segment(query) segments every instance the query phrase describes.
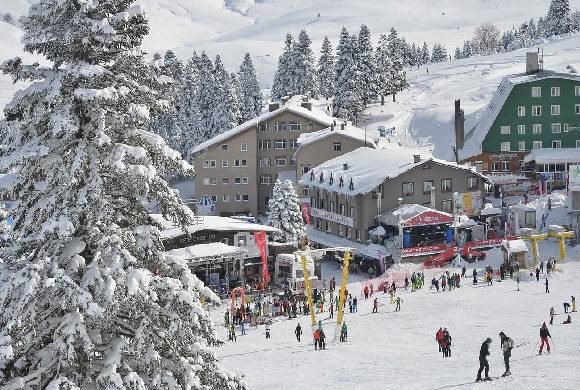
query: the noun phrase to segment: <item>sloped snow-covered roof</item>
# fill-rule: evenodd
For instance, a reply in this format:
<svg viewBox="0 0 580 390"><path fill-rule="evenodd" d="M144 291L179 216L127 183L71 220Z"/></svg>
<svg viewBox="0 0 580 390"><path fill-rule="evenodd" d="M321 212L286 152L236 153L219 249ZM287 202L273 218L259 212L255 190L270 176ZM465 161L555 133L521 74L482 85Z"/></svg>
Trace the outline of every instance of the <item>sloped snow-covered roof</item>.
<svg viewBox="0 0 580 390"><path fill-rule="evenodd" d="M534 161L538 164L555 163L567 163L580 162L580 148L540 148L538 149L532 149L529 154L524 157L524 162L528 163L529 162Z"/></svg>
<svg viewBox="0 0 580 390"><path fill-rule="evenodd" d="M343 136L357 140L362 142L366 142L368 147L377 148L376 142L378 139L378 131L374 129L366 131L366 138L365 135L365 130L348 123L343 130L338 123L336 126L327 128L314 132L301 134L297 141L299 145L299 149L305 146L319 141L334 135L339 136Z"/></svg>
<svg viewBox="0 0 580 390"><path fill-rule="evenodd" d="M323 111L313 106L311 110L301 106L302 100L302 96L295 96L285 104L276 110L263 113L259 116L249 120L202 143L196 146L192 151L193 154L197 153L214 145L220 143L256 126L260 123L285 112L289 112L311 120L326 126L330 126L334 122L339 123L339 120L330 116Z"/></svg>
<svg viewBox="0 0 580 390"><path fill-rule="evenodd" d="M521 239L517 239L515 240L503 240L502 243L502 247L506 249L508 253L515 253L528 252L528 248L525 242Z"/></svg>
<svg viewBox="0 0 580 390"><path fill-rule="evenodd" d="M228 245L221 242L214 242L216 243L199 244L182 248L175 249L164 252L169 256L181 258L189 261L202 258L212 257L231 256L240 255L246 251L242 248Z"/></svg>
<svg viewBox="0 0 580 390"><path fill-rule="evenodd" d="M482 114L480 119L475 127L465 134L465 138L464 147L458 151L459 158L462 159L468 158L481 153L482 143L510 94L514 86L539 80L552 78L561 79L567 79L576 81L580 81L580 75L573 73L565 73L546 70L542 70L538 72L531 74L522 73L510 75L504 77L491 99L487 107Z"/></svg>

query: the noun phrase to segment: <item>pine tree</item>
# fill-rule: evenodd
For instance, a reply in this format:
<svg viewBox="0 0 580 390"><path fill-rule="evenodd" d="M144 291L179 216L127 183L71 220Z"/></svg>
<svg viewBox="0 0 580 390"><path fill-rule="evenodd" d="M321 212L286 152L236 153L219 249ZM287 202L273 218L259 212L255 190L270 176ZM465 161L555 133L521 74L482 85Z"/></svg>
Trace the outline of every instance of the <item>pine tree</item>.
<svg viewBox="0 0 580 390"><path fill-rule="evenodd" d="M472 56L473 54L470 40L465 40L464 43L462 51L462 57L464 58L468 58Z"/></svg>
<svg viewBox="0 0 580 390"><path fill-rule="evenodd" d="M373 50L370 31L366 25L362 25L358 37L358 43L356 53L356 58L359 77L357 81L357 85L360 90L361 103L365 107L371 102L376 99L377 95L375 60Z"/></svg>
<svg viewBox="0 0 580 390"><path fill-rule="evenodd" d="M393 89L391 85L392 79L393 67L391 62L387 36L385 34L381 34L375 54L375 59L377 75L376 78L377 91L381 98L381 105L384 105L385 96L389 95Z"/></svg>
<svg viewBox="0 0 580 390"><path fill-rule="evenodd" d="M391 88L391 93L393 102L396 102L396 94L409 86L406 79L406 73L404 70L404 63L402 47L403 47L403 42L399 39L398 34L394 28L391 28L389 35L387 38L387 45L392 65L391 80L389 84Z"/></svg>
<svg viewBox="0 0 580 390"><path fill-rule="evenodd" d="M438 42L434 44L432 53L431 58L431 62L434 63L443 62L448 60L448 56L445 48Z"/></svg>
<svg viewBox="0 0 580 390"><path fill-rule="evenodd" d="M425 41L424 43L421 50L420 63L422 65L428 64L431 61L428 47Z"/></svg>
<svg viewBox="0 0 580 390"><path fill-rule="evenodd" d="M275 74L271 92L272 99L278 100L285 96L293 94L292 87L292 71L291 67L293 66L292 58L293 52L293 36L289 32L285 39L285 47L282 54L279 57L277 69Z"/></svg>
<svg viewBox="0 0 580 390"><path fill-rule="evenodd" d="M311 40L306 31L302 30L299 34L298 39L292 46L290 72L290 91L294 94L299 94L313 97L317 94L316 71L314 65L315 64L314 57L311 47Z"/></svg>
<svg viewBox="0 0 580 390"><path fill-rule="evenodd" d="M472 46L474 50L477 54L484 55L488 55L493 54L497 52L499 47L500 32L498 28L493 24L489 23L483 23L475 29L474 35L472 41Z"/></svg>
<svg viewBox="0 0 580 390"><path fill-rule="evenodd" d="M319 87L319 93L328 100L334 93L334 77L335 59L330 41L326 35L323 40L320 57L318 63L318 67L317 71Z"/></svg>
<svg viewBox="0 0 580 390"><path fill-rule="evenodd" d="M269 201L268 208L268 218L271 225L282 230L282 234L276 234L272 237L277 241L286 242L298 242L305 234L305 226L300 207L300 203L293 184L290 180L281 181L277 179L273 189L272 197Z"/></svg>
<svg viewBox="0 0 580 390"><path fill-rule="evenodd" d="M7 221L8 213L4 204L0 202L0 248L4 248L10 241L11 229ZM4 253L0 252L0 264L4 263L3 262L2 258ZM0 360L0 370L2 366L2 362Z"/></svg>
<svg viewBox="0 0 580 390"><path fill-rule="evenodd" d="M571 27L572 31L576 32L580 32L580 11L576 11L572 13L571 18Z"/></svg>
<svg viewBox="0 0 580 390"><path fill-rule="evenodd" d="M357 84L358 76L358 72L356 58L356 53L358 42L357 37L349 34L345 27L343 27L340 37L336 52L337 56L335 71L335 93L333 101L333 115L339 117L348 119L356 123L364 108L362 105L362 100L359 94L360 90Z"/></svg>
<svg viewBox="0 0 580 390"><path fill-rule="evenodd" d="M458 47L456 47L454 57L454 59L462 59L463 57L461 49Z"/></svg>
<svg viewBox="0 0 580 390"><path fill-rule="evenodd" d="M192 157L191 152L194 147L206 140L203 130L200 125L201 121L201 113L198 103L200 68L201 59L195 51L192 56L188 61L184 71L183 83L182 87L181 98L180 122L182 125L182 131L181 148L183 157L190 161Z"/></svg>
<svg viewBox="0 0 580 390"><path fill-rule="evenodd" d="M215 58L214 69L214 92L212 112L212 116L210 122L210 129L212 133L208 136L211 138L219 134L231 129L239 124L240 120L240 108L238 98L238 92L236 88L236 79L226 71L219 55Z"/></svg>
<svg viewBox="0 0 580 390"><path fill-rule="evenodd" d="M206 54L205 52L202 52L199 62L198 73L198 83L197 104L200 114L200 127L203 132L202 139L205 140L211 138L214 134L212 127L212 121L216 84L212 62Z"/></svg>
<svg viewBox="0 0 580 390"><path fill-rule="evenodd" d="M411 51L409 65L412 66L416 66L418 63L419 56L418 49L415 43L412 43L411 47Z"/></svg>
<svg viewBox="0 0 580 390"><path fill-rule="evenodd" d="M157 96L158 81L139 47L149 28L142 8L130 1L106 0L83 2L76 0L44 0L32 5L27 17L21 18L25 51L44 56L49 65L24 65L19 57L5 62L1 69L16 81L31 81L31 85L17 94L4 110L7 119L17 129L2 151L0 167L18 173L13 195L20 201L12 214L18 243L2 251L5 264L0 271L0 341L0 388L43 389L105 389L128 390L161 389L244 389L239 379L220 370L211 346L220 344L207 311L200 303L220 300L197 279L183 259L165 256L159 228L151 219L147 206L149 200L156 200L163 215L184 228L192 219L192 214L162 176L165 171L193 174L193 169L158 136L146 131L150 114L164 107Z"/></svg>
<svg viewBox="0 0 580 390"><path fill-rule="evenodd" d="M262 108L263 100L262 95L250 54L247 52L238 72L239 92L240 113L241 121L244 122L258 116Z"/></svg>
<svg viewBox="0 0 580 390"><path fill-rule="evenodd" d="M572 30L572 24L570 10L569 0L552 0L545 21L545 30L544 32L546 37L558 36L570 33Z"/></svg>

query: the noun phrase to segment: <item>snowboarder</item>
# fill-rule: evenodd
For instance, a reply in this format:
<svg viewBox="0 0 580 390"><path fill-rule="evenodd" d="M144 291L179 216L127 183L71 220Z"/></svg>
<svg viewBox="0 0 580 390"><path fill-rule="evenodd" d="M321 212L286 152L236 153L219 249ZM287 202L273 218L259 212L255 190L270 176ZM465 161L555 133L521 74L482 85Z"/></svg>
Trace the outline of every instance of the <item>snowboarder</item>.
<svg viewBox="0 0 580 390"><path fill-rule="evenodd" d="M479 360L480 365L479 368L476 380L476 382L482 381L481 375L485 368L485 378L482 380L490 381L491 379L489 376L489 364L486 357L490 354L489 350L490 344L493 340L491 338L487 338L482 344L480 349Z"/></svg>
<svg viewBox="0 0 580 390"><path fill-rule="evenodd" d="M500 345L503 352L504 361L505 367L505 371L503 377L511 375L510 368L510 364L509 360L511 356L511 351L514 347L513 340L509 337L502 331L499 334L501 341Z"/></svg>
<svg viewBox="0 0 580 390"><path fill-rule="evenodd" d="M395 311L400 311L401 309L401 303L403 300L398 296L396 299L396 307Z"/></svg>
<svg viewBox="0 0 580 390"><path fill-rule="evenodd" d="M372 313L378 313L378 301L376 297L373 302L373 306Z"/></svg>
<svg viewBox="0 0 580 390"><path fill-rule="evenodd" d="M554 309L555 308L551 307L549 312L550 316L550 325L553 325L553 321L555 313Z"/></svg>
<svg viewBox="0 0 580 390"><path fill-rule="evenodd" d="M342 342L346 342L347 340L347 326L345 322L343 322L341 329L340 341Z"/></svg>
<svg viewBox="0 0 580 390"><path fill-rule="evenodd" d="M266 339L267 339L271 338L270 333L270 326L268 322L265 327L265 331Z"/></svg>
<svg viewBox="0 0 580 390"><path fill-rule="evenodd" d="M549 288L549 284L547 276L545 280L545 285L546 293L550 293Z"/></svg>
<svg viewBox="0 0 580 390"><path fill-rule="evenodd" d="M440 327L438 331L436 333L436 337L435 337L439 347L439 352L441 352L443 351L442 344L444 336L444 333L441 327Z"/></svg>
<svg viewBox="0 0 580 390"><path fill-rule="evenodd" d="M539 354L541 354L543 350L544 344L546 344L547 350L549 354L550 352L550 346L548 338L551 338L551 336L545 322L544 322L540 330L541 345L540 346Z"/></svg>
<svg viewBox="0 0 580 390"><path fill-rule="evenodd" d="M300 323L298 323L296 328L295 329L295 335L297 339L298 342L300 342L300 340L302 333L301 327Z"/></svg>

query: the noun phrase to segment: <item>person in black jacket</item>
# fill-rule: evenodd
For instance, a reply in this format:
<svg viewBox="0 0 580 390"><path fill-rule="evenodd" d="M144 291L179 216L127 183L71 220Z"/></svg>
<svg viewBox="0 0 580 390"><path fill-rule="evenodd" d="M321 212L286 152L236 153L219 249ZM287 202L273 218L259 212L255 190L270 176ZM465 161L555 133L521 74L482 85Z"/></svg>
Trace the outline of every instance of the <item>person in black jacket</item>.
<svg viewBox="0 0 580 390"><path fill-rule="evenodd" d="M476 382L482 381L481 375L483 370L485 369L485 377L483 380L489 381L492 378L489 378L489 364L486 357L490 354L489 349L492 339L488 338L482 343L481 347L479 357L480 366L477 375Z"/></svg>
<svg viewBox="0 0 580 390"><path fill-rule="evenodd" d="M550 333L545 322L544 322L540 330L541 345L540 346L539 354L541 354L543 350L544 344L546 344L548 353L550 353L550 345L548 339L548 337L552 338L551 337Z"/></svg>
<svg viewBox="0 0 580 390"><path fill-rule="evenodd" d="M502 375L503 377L511 375L510 368L510 364L509 360L511 356L511 352L513 348L513 340L509 337L502 331L499 335L501 339L501 343L500 346L503 352L504 361L505 367L505 373Z"/></svg>
<svg viewBox="0 0 580 390"><path fill-rule="evenodd" d="M300 337L301 339L302 332L301 327L299 322L297 326L295 329L295 334L298 342L300 342Z"/></svg>

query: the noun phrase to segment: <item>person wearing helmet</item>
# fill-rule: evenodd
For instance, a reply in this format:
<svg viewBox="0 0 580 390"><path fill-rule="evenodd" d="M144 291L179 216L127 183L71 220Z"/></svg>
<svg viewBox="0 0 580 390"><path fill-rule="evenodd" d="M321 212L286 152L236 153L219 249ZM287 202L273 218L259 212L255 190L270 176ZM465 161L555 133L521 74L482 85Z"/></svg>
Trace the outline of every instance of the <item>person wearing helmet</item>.
<svg viewBox="0 0 580 390"><path fill-rule="evenodd" d="M481 347L479 357L480 366L477 375L476 382L482 381L481 374L485 368L485 378L482 380L491 381L491 379L489 376L489 364L486 357L490 355L489 349L492 339L488 338L482 343Z"/></svg>
<svg viewBox="0 0 580 390"><path fill-rule="evenodd" d="M501 339L501 343L500 345L503 352L504 361L505 367L505 373L502 375L503 377L511 375L510 368L510 364L509 360L511 356L511 351L513 348L513 340L509 337L502 331L499 335Z"/></svg>

